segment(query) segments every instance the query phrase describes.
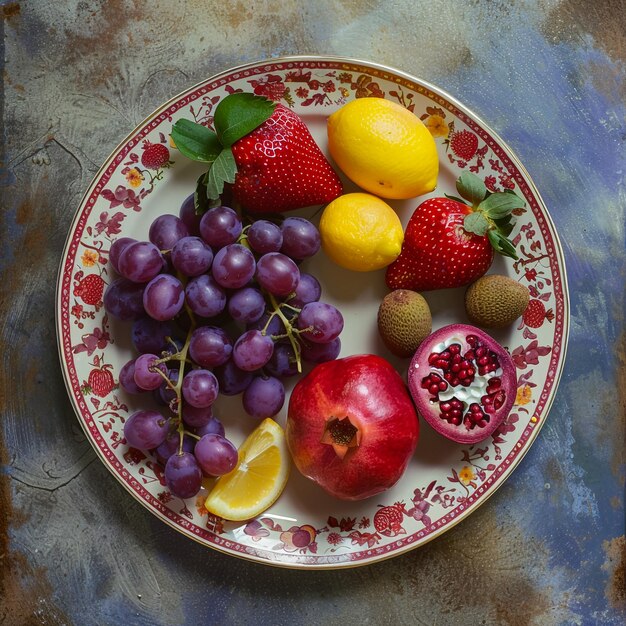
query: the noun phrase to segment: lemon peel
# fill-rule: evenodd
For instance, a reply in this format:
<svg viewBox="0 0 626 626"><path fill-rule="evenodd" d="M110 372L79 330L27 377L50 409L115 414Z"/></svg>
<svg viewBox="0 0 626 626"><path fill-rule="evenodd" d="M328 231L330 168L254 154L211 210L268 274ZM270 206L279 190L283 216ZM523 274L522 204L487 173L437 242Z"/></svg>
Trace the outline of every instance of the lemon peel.
<svg viewBox="0 0 626 626"><path fill-rule="evenodd" d="M328 117L327 128L329 152L339 167L353 182L366 191L386 199L406 199L432 192L436 186L439 169L439 163L436 145L432 135L422 121L413 113L404 107L392 101L380 98L371 97L357 99L349 102Z"/></svg>
<svg viewBox="0 0 626 626"><path fill-rule="evenodd" d="M286 443L284 429L271 418L266 418L248 437L239 449L238 463L232 471L218 478L205 501L205 507L210 513L231 521L241 521L254 518L272 505L284 490L290 471L290 456Z"/></svg>
<svg viewBox="0 0 626 626"><path fill-rule="evenodd" d="M401 251L404 234L400 219L391 206L381 199L371 194L357 192L343 195L327 205L320 220L320 232L323 249L332 261L345 268L355 271L372 271L384 268L397 258Z"/></svg>

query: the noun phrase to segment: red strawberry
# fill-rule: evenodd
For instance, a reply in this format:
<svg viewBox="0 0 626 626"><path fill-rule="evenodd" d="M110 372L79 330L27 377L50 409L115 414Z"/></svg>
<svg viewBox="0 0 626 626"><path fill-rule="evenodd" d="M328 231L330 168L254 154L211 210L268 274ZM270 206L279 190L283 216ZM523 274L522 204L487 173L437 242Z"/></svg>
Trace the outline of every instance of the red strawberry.
<svg viewBox="0 0 626 626"><path fill-rule="evenodd" d="M478 147L478 137L473 133L467 130L463 130L452 133L450 140L450 147L455 155L464 161L468 161L472 159L476 152Z"/></svg>
<svg viewBox="0 0 626 626"><path fill-rule="evenodd" d="M233 144L232 149L238 169L232 190L234 198L251 212L280 212L308 206L328 203L343 193L341 181L315 142L304 122L292 111L278 103L271 117L253 131Z"/></svg>
<svg viewBox="0 0 626 626"><path fill-rule="evenodd" d="M104 281L100 275L96 274L89 274L74 286L74 295L81 298L85 304L92 306L97 306L102 302L102 298L105 285Z"/></svg>
<svg viewBox="0 0 626 626"><path fill-rule="evenodd" d="M178 120L172 129L172 137L178 149L188 158L209 164L209 171L197 181L196 200L198 204L214 205L219 202L226 183L232 183L231 189L234 200L250 212L281 212L330 202L342 193L342 185L338 176L315 142L304 122L292 111L283 105L253 94L238 92L226 96L215 109L214 120L215 133L206 127L184 119Z"/></svg>
<svg viewBox="0 0 626 626"><path fill-rule="evenodd" d="M106 397L116 386L113 375L110 370L113 366L106 364L98 368L92 370L89 375L87 384L92 393L101 398Z"/></svg>
<svg viewBox="0 0 626 626"><path fill-rule="evenodd" d="M506 256L517 258L513 244L506 238L512 229L511 210L524 206L524 201L512 192L490 193L478 176L465 172L457 182L457 189L461 196L473 204L468 205L460 199L444 198L434 198L426 200L416 209L408 223L400 256L387 268L386 283L390 289L409 289L419 291L464 286L485 274L493 262L494 250Z"/></svg>
<svg viewBox="0 0 626 626"><path fill-rule="evenodd" d="M143 152L141 158L141 162L144 167L148 169L156 170L168 165L170 158L170 154L169 150L165 145L157 143L155 144L146 140L143 144Z"/></svg>
<svg viewBox="0 0 626 626"><path fill-rule="evenodd" d="M546 318L550 322L554 319L554 315L552 309L546 310L544 303L540 300L536 299L531 299L522 317L524 323L531 328L539 328L543 323Z"/></svg>

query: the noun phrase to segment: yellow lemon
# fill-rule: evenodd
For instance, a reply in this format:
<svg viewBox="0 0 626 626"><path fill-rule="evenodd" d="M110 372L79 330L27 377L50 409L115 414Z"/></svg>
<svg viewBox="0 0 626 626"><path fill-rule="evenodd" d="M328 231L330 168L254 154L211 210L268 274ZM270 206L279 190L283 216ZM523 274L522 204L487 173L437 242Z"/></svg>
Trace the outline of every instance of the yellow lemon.
<svg viewBox="0 0 626 626"><path fill-rule="evenodd" d="M343 172L355 183L368 192L389 199L407 199L430 192L436 187L439 165L435 141L428 129L416 115L404 107L389 100L374 97L354 99L329 116L327 127L330 154Z"/></svg>
<svg viewBox="0 0 626 626"><path fill-rule="evenodd" d="M228 520L237 521L247 520L256 516L271 506L283 491L289 475L290 459L283 428L271 418L267 418L249 435L238 451L238 463L233 470L217 479L205 502L205 507L209 512Z"/></svg>
<svg viewBox="0 0 626 626"><path fill-rule="evenodd" d="M327 205L323 212L319 227L323 249L334 262L343 267L355 271L370 271L380 269L390 264L400 253L404 236L402 224L396 212L383 200L373 195L365 193L349 193L339 197Z"/></svg>

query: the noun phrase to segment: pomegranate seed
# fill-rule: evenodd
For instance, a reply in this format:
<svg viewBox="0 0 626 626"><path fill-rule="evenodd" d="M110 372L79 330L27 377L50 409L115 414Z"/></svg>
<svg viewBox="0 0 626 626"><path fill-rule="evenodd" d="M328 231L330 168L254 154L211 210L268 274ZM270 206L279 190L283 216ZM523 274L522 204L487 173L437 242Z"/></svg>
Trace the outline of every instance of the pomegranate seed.
<svg viewBox="0 0 626 626"><path fill-rule="evenodd" d="M445 420L450 423L457 425L460 425L463 417L463 403L454 396L451 400L440 403L440 418Z"/></svg>
<svg viewBox="0 0 626 626"><path fill-rule="evenodd" d="M439 392L444 391L448 388L448 384L436 373L431 373L422 379L421 384L422 388L427 389L433 395L437 395Z"/></svg>
<svg viewBox="0 0 626 626"><path fill-rule="evenodd" d="M487 393L491 394L492 393L501 387L501 379L498 377L494 377L490 379L489 379L487 387Z"/></svg>
<svg viewBox="0 0 626 626"><path fill-rule="evenodd" d="M469 407L469 409L465 416L463 423L468 430L474 429L475 427L484 428L489 421L489 417L483 413L482 409L478 403L472 403Z"/></svg>

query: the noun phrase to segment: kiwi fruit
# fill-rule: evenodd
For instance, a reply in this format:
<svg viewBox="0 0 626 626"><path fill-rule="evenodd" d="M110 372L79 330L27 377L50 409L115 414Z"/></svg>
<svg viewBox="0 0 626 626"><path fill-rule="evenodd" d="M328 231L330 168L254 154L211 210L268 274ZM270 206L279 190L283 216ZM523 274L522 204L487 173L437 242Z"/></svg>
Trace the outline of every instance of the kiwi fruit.
<svg viewBox="0 0 626 626"><path fill-rule="evenodd" d="M468 318L474 325L490 328L503 328L511 324L523 314L528 305L530 296L528 288L511 278L503 275L491 274L480 278L469 286L465 293L465 307Z"/></svg>
<svg viewBox="0 0 626 626"><path fill-rule="evenodd" d="M403 289L397 289L387 294L383 299L379 307L377 319L379 333L386 347L395 355L401 357L408 357L413 355L420 344L432 331L432 316L427 302L422 295L414 291Z"/></svg>

